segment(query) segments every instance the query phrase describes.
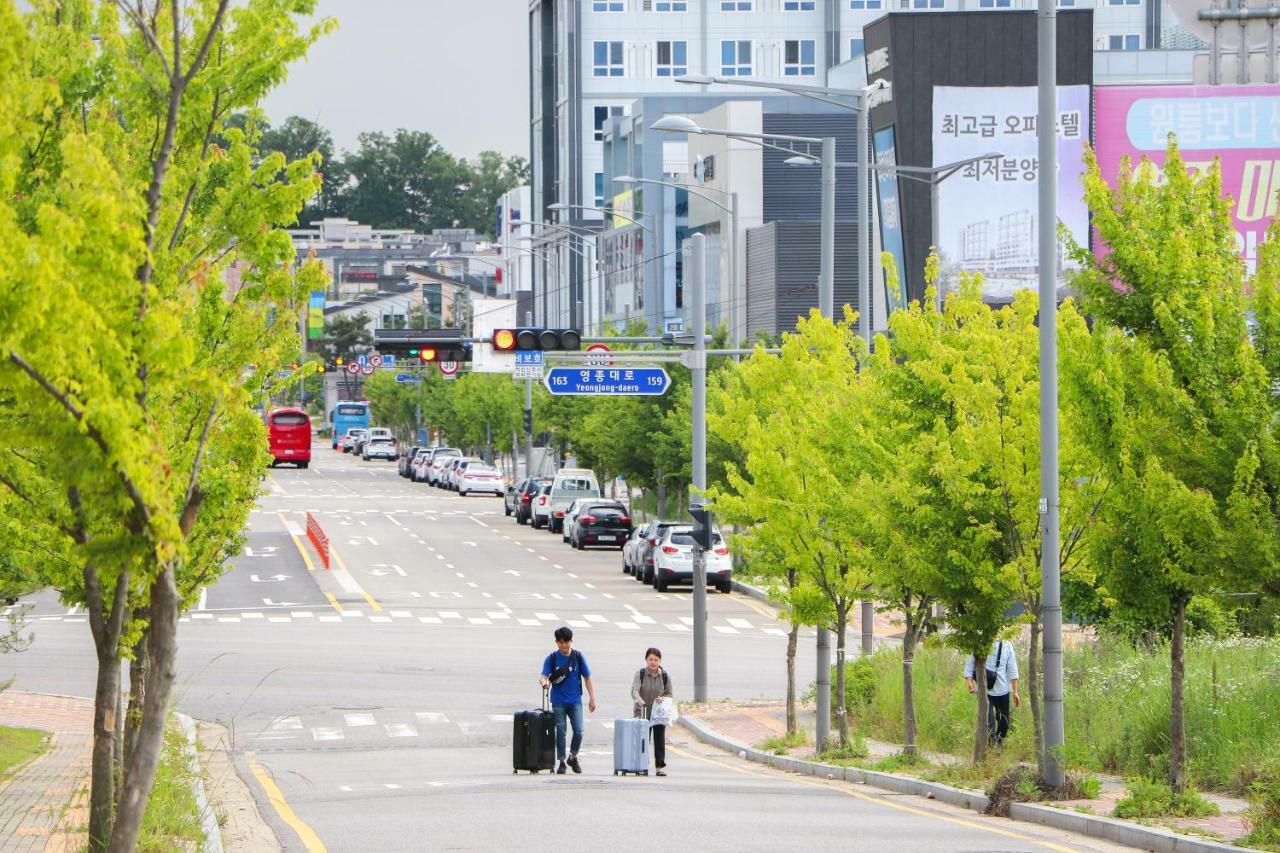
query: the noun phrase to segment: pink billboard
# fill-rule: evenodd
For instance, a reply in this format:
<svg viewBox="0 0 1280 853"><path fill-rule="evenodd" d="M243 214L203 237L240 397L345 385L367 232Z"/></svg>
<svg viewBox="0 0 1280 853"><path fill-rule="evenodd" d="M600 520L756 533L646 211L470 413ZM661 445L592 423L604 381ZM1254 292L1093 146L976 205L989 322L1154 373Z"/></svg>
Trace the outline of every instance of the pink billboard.
<svg viewBox="0 0 1280 853"><path fill-rule="evenodd" d="M1203 170L1209 168L1215 158L1220 159L1224 193L1233 199L1231 211L1238 243L1251 275L1255 267L1257 247L1277 212L1277 194L1280 190L1280 85L1226 86L1185 86L1101 86L1095 89L1095 140L1099 165L1105 178L1115 180L1123 157L1127 155L1136 165L1143 155L1157 165L1163 165L1168 134L1174 133L1187 166Z"/></svg>

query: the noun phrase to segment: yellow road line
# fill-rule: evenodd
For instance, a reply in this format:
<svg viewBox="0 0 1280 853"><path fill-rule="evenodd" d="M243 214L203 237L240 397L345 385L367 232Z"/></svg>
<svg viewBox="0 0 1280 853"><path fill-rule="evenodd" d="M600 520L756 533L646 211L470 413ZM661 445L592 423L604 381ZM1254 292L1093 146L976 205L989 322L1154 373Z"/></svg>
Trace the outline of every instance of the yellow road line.
<svg viewBox="0 0 1280 853"><path fill-rule="evenodd" d="M275 487L278 491L277 494L288 496L288 493L274 477L271 473L267 473L267 478Z"/></svg>
<svg viewBox="0 0 1280 853"><path fill-rule="evenodd" d="M773 621L780 621L778 612L770 609L768 606L741 593L730 596L730 599Z"/></svg>
<svg viewBox="0 0 1280 853"><path fill-rule="evenodd" d="M337 551L331 544L330 549L332 559L336 562L340 570L346 572L350 575L350 571L345 562ZM383 611L381 605L366 591L360 587L361 594L371 606L374 611Z"/></svg>
<svg viewBox="0 0 1280 853"><path fill-rule="evenodd" d="M288 804L279 788L265 769L257 762L249 762L249 767L266 794L269 802L283 821L297 833L308 853L326 853L327 849L316 833L305 822L300 819Z"/></svg>
<svg viewBox="0 0 1280 853"><path fill-rule="evenodd" d="M325 591L324 594L332 606L339 614L343 613L343 608L332 593Z"/></svg>
<svg viewBox="0 0 1280 853"><path fill-rule="evenodd" d="M314 563L308 553L305 546L297 535L292 532L289 522L286 520L283 514L278 512L277 515L280 520L286 529L302 557L309 571L312 572L316 571Z"/></svg>
<svg viewBox="0 0 1280 853"><path fill-rule="evenodd" d="M783 777L778 775L739 767L694 753L668 743L668 749L689 758L746 775L759 777L775 781L781 780L837 792L851 797L911 814L1032 843L1060 853L1077 853L1072 848L1018 833L1005 830L974 821L952 817L902 804L885 798L868 795L848 788L842 783L829 783L790 776Z"/></svg>

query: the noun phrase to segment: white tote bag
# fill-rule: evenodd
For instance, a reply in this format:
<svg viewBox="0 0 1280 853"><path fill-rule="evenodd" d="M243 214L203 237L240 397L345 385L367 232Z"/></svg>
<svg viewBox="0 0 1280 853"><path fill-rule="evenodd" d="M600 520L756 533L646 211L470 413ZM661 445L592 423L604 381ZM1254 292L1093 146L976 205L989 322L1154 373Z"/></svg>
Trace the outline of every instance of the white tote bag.
<svg viewBox="0 0 1280 853"><path fill-rule="evenodd" d="M651 716L651 724L667 726L672 725L678 720L679 716L675 701L670 697L660 697L655 701Z"/></svg>

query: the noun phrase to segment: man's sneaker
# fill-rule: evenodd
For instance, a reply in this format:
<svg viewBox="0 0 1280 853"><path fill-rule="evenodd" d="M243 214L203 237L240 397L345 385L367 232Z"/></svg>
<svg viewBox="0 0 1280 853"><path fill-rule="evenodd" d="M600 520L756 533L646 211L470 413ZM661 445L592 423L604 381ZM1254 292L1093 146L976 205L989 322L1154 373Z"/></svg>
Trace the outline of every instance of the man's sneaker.
<svg viewBox="0 0 1280 853"><path fill-rule="evenodd" d="M561 760L556 771L557 774L566 774L567 770L565 761Z"/></svg>
<svg viewBox="0 0 1280 853"><path fill-rule="evenodd" d="M576 755L570 755L567 760L568 765L576 774L580 774L582 770Z"/></svg>

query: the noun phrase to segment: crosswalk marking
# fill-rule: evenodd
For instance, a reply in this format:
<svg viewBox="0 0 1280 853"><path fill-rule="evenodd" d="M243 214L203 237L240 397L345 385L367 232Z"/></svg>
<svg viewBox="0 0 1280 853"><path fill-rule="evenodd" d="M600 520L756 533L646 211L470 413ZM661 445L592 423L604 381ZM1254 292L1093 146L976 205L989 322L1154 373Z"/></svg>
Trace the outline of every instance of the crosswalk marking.
<svg viewBox="0 0 1280 853"><path fill-rule="evenodd" d="M313 727L311 731L314 741L318 742L325 741L339 741L345 739L345 734L340 728L332 727Z"/></svg>
<svg viewBox="0 0 1280 853"><path fill-rule="evenodd" d="M602 623L608 621L604 616L596 614L589 614L584 617L587 621L595 623Z"/></svg>
<svg viewBox="0 0 1280 853"><path fill-rule="evenodd" d="M388 737L418 737L419 733L416 727L410 724L402 723L397 723L393 724L386 724L384 727L387 733Z"/></svg>
<svg viewBox="0 0 1280 853"><path fill-rule="evenodd" d="M726 634L737 634L739 633L737 629L732 627L724 626L714 626L715 630L718 632Z"/></svg>
<svg viewBox="0 0 1280 853"><path fill-rule="evenodd" d="M420 723L433 724L442 724L450 722L445 714L436 712L416 712L415 717Z"/></svg>
<svg viewBox="0 0 1280 853"><path fill-rule="evenodd" d="M615 623L619 629L627 631L633 631L640 630L640 626L632 622L619 622Z"/></svg>
<svg viewBox="0 0 1280 853"><path fill-rule="evenodd" d="M272 724L271 729L278 731L302 730L303 726L300 717L292 716L294 717L287 717L277 720Z"/></svg>
<svg viewBox="0 0 1280 853"><path fill-rule="evenodd" d="M669 630L679 632L687 632L690 630L688 626L677 623L668 623L665 627Z"/></svg>
<svg viewBox="0 0 1280 853"><path fill-rule="evenodd" d="M576 628L586 628L591 626L590 622L579 620L570 619L565 621L568 626Z"/></svg>
<svg viewBox="0 0 1280 853"><path fill-rule="evenodd" d="M543 623L537 619L520 618L517 620L520 625L528 627L540 627Z"/></svg>
<svg viewBox="0 0 1280 853"><path fill-rule="evenodd" d="M753 627L749 621L739 618L728 618L727 621L730 626L741 629L751 630Z"/></svg>
<svg viewBox="0 0 1280 853"><path fill-rule="evenodd" d="M557 621L557 617L554 613L544 612L535 612L535 616L537 619L549 621Z"/></svg>
<svg viewBox="0 0 1280 853"><path fill-rule="evenodd" d="M455 611L440 611L439 616L443 619L461 619L462 617L460 613Z"/></svg>
<svg viewBox="0 0 1280 853"><path fill-rule="evenodd" d="M424 616L420 616L419 619L420 623L427 624L434 624L438 625L443 623L443 619L438 617Z"/></svg>
<svg viewBox="0 0 1280 853"><path fill-rule="evenodd" d="M374 715L369 713L347 713L343 715L347 726L353 727L376 726L376 721Z"/></svg>
<svg viewBox="0 0 1280 853"><path fill-rule="evenodd" d="M468 622L473 625L492 625L492 621L490 619L482 617L468 617Z"/></svg>

